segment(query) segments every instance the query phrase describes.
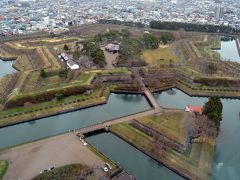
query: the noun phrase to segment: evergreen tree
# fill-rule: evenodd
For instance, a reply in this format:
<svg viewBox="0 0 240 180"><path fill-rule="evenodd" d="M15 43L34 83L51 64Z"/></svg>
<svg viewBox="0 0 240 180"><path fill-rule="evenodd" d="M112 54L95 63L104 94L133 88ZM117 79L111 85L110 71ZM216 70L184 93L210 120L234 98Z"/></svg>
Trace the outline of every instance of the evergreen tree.
<svg viewBox="0 0 240 180"><path fill-rule="evenodd" d="M210 120L214 121L217 126L220 127L220 123L222 119L222 110L223 108L221 100L219 97L211 97L208 99L208 103L207 101L204 106L204 110L203 112Z"/></svg>
<svg viewBox="0 0 240 180"><path fill-rule="evenodd" d="M104 53L102 49L100 49L99 45L96 44L92 41L86 41L83 43L83 47L82 51L84 54L92 57L94 63L97 64L102 67L106 64L105 57Z"/></svg>
<svg viewBox="0 0 240 180"><path fill-rule="evenodd" d="M45 78L47 75L44 69L41 69L40 76L43 78Z"/></svg>
<svg viewBox="0 0 240 180"><path fill-rule="evenodd" d="M65 44L63 48L66 52L67 51L70 50L67 44Z"/></svg>
<svg viewBox="0 0 240 180"><path fill-rule="evenodd" d="M143 42L146 48L151 49L157 49L159 46L159 41L157 37L153 34L149 33L145 33L143 36Z"/></svg>

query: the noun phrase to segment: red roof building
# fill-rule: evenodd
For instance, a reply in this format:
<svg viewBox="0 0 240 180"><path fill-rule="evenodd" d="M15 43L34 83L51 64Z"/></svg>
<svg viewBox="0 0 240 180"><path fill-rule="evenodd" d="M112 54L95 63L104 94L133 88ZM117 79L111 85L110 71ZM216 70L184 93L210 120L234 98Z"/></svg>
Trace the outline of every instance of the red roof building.
<svg viewBox="0 0 240 180"><path fill-rule="evenodd" d="M185 109L186 112L193 112L201 114L203 113L203 107L199 106L193 106L187 105Z"/></svg>

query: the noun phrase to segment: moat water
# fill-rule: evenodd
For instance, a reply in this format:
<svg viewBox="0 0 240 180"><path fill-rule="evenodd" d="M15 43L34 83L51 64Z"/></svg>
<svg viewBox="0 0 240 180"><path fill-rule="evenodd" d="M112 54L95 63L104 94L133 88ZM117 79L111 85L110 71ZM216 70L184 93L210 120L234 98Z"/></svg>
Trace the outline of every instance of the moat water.
<svg viewBox="0 0 240 180"><path fill-rule="evenodd" d="M152 159L143 153L124 141L118 137L110 133L103 133L101 134L92 136L87 138L87 141L96 147L98 150L106 155L114 161L122 168L126 171L131 175L132 175L138 180L160 180L158 179L169 180L167 179L173 180L184 179L165 167Z"/></svg>
<svg viewBox="0 0 240 180"><path fill-rule="evenodd" d="M240 136L240 119L239 115L240 111L240 100L234 99L222 99L223 107L223 120L221 124L221 132L217 140L216 150L213 164L212 173L212 179L217 180L240 180L240 151L239 153L240 146L239 142ZM87 140L90 142L101 151L116 162L127 171L139 179L146 180L150 178L154 180L155 179L182 179L178 175L170 171L164 167L151 160L144 154L127 143L115 136L110 133L104 133L106 134L96 135L88 138ZM181 91L177 89L173 89L159 93L155 93L154 95L161 106L165 107L174 108L184 109L186 105L197 105L202 106L207 100L207 98L201 97L193 97L189 96ZM139 153L141 155L139 158Z"/></svg>
<svg viewBox="0 0 240 180"><path fill-rule="evenodd" d="M69 130L84 127L111 119L149 109L150 107L144 96L140 95L111 94L107 104L86 109L47 118L27 123L24 123L0 129L0 148L4 148L31 141L65 132ZM230 180L240 180L240 145L239 141L240 137L240 99L222 99L223 107L223 120L221 123L221 132L217 140L217 144L216 148L215 157L213 164L212 179L221 180L227 179ZM139 179L182 179L179 176L151 159L127 143L115 136L109 133L105 133L99 135L93 136L87 139L95 146L115 161L128 172ZM203 105L207 98L199 97L191 97L177 89L174 89L154 94L161 106L184 109L186 105Z"/></svg>
<svg viewBox="0 0 240 180"><path fill-rule="evenodd" d="M2 61L0 58L0 78L1 78L6 75L9 74L16 72L16 71L12 66L12 61Z"/></svg>
<svg viewBox="0 0 240 180"><path fill-rule="evenodd" d="M116 94L112 93L109 98L108 103L103 105L93 107L59 115L46 118L39 120L24 123L16 125L3 128L0 129L0 148L4 148L31 141L55 135L66 132L73 129L77 129L103 122L103 121L108 120L135 113L149 109L150 105L143 95L129 94Z"/></svg>
<svg viewBox="0 0 240 180"><path fill-rule="evenodd" d="M218 52L220 55L222 60L226 60L238 62L240 63L240 55L237 48L236 41L234 38L230 38L229 40L221 40L221 49L215 51Z"/></svg>
<svg viewBox="0 0 240 180"><path fill-rule="evenodd" d="M221 180L226 180L224 179L233 180L240 180L240 150L239 152L240 146L239 140L240 138L240 99L222 99L223 107L223 119L221 123L221 132L219 136L218 136L216 149L214 163L213 161L213 166L212 179ZM168 107L184 109L186 105L203 105L207 98L199 97L193 97L189 96L181 91L177 89L172 89L174 90L170 90L160 93L155 93L154 97L155 96L160 104L165 107Z"/></svg>

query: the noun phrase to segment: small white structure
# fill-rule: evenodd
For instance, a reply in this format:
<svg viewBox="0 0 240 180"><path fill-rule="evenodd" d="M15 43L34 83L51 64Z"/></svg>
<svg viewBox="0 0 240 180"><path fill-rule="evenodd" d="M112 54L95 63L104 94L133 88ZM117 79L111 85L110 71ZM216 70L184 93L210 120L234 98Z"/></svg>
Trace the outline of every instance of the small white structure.
<svg viewBox="0 0 240 180"><path fill-rule="evenodd" d="M70 69L76 70L77 69L79 69L79 65L74 62L74 61L70 59L70 60L67 61L67 65L71 68Z"/></svg>
<svg viewBox="0 0 240 180"><path fill-rule="evenodd" d="M66 63L70 69L74 70L79 69L79 65L75 63L73 59L69 57L66 53L61 53L60 55L60 59Z"/></svg>

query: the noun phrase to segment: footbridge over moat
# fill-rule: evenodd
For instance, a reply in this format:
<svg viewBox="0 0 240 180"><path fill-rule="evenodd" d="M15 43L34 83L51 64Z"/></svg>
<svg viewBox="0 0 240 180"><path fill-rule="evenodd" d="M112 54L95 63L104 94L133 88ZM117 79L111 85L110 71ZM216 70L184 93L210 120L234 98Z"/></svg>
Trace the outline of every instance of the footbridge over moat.
<svg viewBox="0 0 240 180"><path fill-rule="evenodd" d="M142 91L145 95L148 100L155 110L155 112L159 112L163 110L162 109L153 95L150 90L146 87L144 82L143 79L139 73L139 69L136 68L131 70L134 75L135 80L137 81L142 90Z"/></svg>
<svg viewBox="0 0 240 180"><path fill-rule="evenodd" d="M156 113L155 109L149 109L151 110L144 111L130 115L121 117L119 118L114 119L105 121L101 123L94 125L82 128L81 128L77 130L76 131L77 134L87 134L89 133L98 131L103 130L107 130L109 126L120 123L130 121L134 119L136 119L142 117L151 115Z"/></svg>
<svg viewBox="0 0 240 180"><path fill-rule="evenodd" d="M139 73L139 71L135 69L134 71L133 69L133 73L135 76L135 78L139 84L142 90L142 91L152 106L153 108L149 110L145 111L144 111L130 115L129 115L114 119L105 121L101 123L83 128L77 130L77 134L86 134L98 131L104 130L108 130L108 127L112 125L116 124L133 120L138 118L155 114L160 112L163 110L160 106L155 98L151 92L145 85L142 78Z"/></svg>
<svg viewBox="0 0 240 180"><path fill-rule="evenodd" d="M143 92L144 92L145 95L153 107L155 111L155 112L159 112L163 110L162 109L153 95L150 91L149 89L145 88Z"/></svg>

